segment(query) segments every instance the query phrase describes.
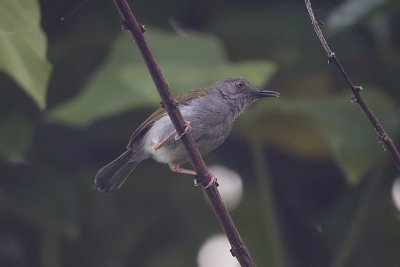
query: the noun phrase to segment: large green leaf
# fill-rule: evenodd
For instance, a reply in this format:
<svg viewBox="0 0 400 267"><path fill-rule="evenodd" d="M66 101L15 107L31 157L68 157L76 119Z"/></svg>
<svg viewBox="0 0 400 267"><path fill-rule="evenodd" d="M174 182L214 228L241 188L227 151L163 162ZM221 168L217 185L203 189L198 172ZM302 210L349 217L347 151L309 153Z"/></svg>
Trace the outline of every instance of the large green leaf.
<svg viewBox="0 0 400 267"><path fill-rule="evenodd" d="M0 69L13 77L26 93L31 96L42 110L45 106L45 101L47 85L50 77L51 67L46 58L46 39L44 34L40 27L40 11L38 1L34 0L2 0L0 3Z"/></svg>
<svg viewBox="0 0 400 267"><path fill-rule="evenodd" d="M50 120L73 126L85 126L99 119L110 116L135 108L159 104L160 100L155 88L136 46L132 42L127 33L123 33L116 41L109 57L105 63L89 80L82 93L75 98L50 111L49 116ZM275 67L270 62L258 61L235 63L231 63L226 59L224 50L218 40L210 36L197 34L182 36L155 30L150 30L145 36L174 94L178 94L191 89L201 88L228 76L242 76L247 78L257 85L263 84L273 73Z"/></svg>
<svg viewBox="0 0 400 267"><path fill-rule="evenodd" d="M342 95L313 98L290 100L281 99L274 104L264 105L257 105L259 111L263 115L255 116L253 124L258 135L266 142L283 148L287 151L300 155L313 155L319 157L332 156L347 178L350 184L356 184L366 173L371 168L384 157L390 157L379 143L375 131L357 105L350 103L350 98L348 93ZM374 90L369 90L363 95L388 132L392 137L398 132L400 125L400 118L396 115L399 111L388 97Z"/></svg>

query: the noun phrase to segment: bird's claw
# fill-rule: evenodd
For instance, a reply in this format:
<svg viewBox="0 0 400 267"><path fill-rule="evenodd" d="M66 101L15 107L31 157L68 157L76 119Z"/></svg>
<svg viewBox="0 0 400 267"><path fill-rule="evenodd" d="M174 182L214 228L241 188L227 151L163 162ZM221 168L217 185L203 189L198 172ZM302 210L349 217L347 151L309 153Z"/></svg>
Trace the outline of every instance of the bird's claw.
<svg viewBox="0 0 400 267"><path fill-rule="evenodd" d="M208 184L205 186L203 185L204 187L204 189L206 189L211 186L211 185L215 183L218 188L219 185L217 181L217 178L210 172L208 172L205 176L210 178ZM197 174L194 180L194 186L197 186L202 185L202 184L203 183L198 182L196 178L197 176Z"/></svg>
<svg viewBox="0 0 400 267"><path fill-rule="evenodd" d="M191 124L191 122L189 121L185 121L185 128L183 133L178 136L177 133L174 138L175 140L176 141L177 141L184 135L189 131L192 129Z"/></svg>

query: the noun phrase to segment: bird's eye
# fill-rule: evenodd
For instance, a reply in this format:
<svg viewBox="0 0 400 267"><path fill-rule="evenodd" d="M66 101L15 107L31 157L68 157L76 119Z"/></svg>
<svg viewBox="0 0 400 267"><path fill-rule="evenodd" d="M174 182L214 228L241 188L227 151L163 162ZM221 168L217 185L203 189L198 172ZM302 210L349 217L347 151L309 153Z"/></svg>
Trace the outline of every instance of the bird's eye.
<svg viewBox="0 0 400 267"><path fill-rule="evenodd" d="M239 81L237 84L238 89L239 88L243 88L245 85L243 81Z"/></svg>

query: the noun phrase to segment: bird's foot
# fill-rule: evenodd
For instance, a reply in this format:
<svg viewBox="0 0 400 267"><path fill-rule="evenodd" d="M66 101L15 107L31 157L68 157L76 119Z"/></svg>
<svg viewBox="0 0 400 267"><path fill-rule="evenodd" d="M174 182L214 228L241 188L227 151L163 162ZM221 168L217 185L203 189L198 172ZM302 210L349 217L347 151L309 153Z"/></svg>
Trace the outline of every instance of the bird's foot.
<svg viewBox="0 0 400 267"><path fill-rule="evenodd" d="M206 189L211 186L211 185L215 183L218 188L219 185L217 181L217 178L212 174L214 173L208 172L206 175L207 178L208 176L210 180L209 181L207 185L203 187L205 188L203 189ZM194 180L194 186L199 186L199 184L201 184L201 185L203 184L198 182L196 178Z"/></svg>
<svg viewBox="0 0 400 267"><path fill-rule="evenodd" d="M176 133L174 138L175 140L176 141L177 141L184 135L189 131L192 129L191 124L191 122L189 121L185 121L185 127L184 132L180 135L178 136Z"/></svg>
<svg viewBox="0 0 400 267"><path fill-rule="evenodd" d="M217 179L213 174L213 173L209 171L205 176L209 178L209 181L207 185L205 185L205 187L202 183L198 182L197 175L195 171L187 169L180 167L180 164L178 163L170 163L169 165L170 169L174 172L186 174L193 175L195 176L194 183L195 186L197 186L200 184L204 186L205 189L209 187L213 184L215 183L217 187L218 186L220 185L217 183Z"/></svg>

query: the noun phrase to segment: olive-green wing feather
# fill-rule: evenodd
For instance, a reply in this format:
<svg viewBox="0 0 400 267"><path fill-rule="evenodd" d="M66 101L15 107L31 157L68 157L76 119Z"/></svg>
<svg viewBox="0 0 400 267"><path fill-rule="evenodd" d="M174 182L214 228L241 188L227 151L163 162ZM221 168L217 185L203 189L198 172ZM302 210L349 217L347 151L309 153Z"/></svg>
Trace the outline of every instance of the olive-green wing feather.
<svg viewBox="0 0 400 267"><path fill-rule="evenodd" d="M128 149L133 147L136 142L147 132L156 120L163 116L166 112L164 108L160 107L149 116L133 133L127 146Z"/></svg>
<svg viewBox="0 0 400 267"><path fill-rule="evenodd" d="M133 147L136 142L147 132L156 120L163 116L166 112L165 108L161 107L160 107L149 116L133 133L127 146L128 149ZM202 90L195 90L189 91L175 98L179 105L184 105L188 104L191 100L201 97L207 94L206 90L204 89Z"/></svg>
<svg viewBox="0 0 400 267"><path fill-rule="evenodd" d="M184 105L188 103L192 100L206 95L207 93L208 92L204 89L200 90L192 90L185 93L176 97L175 99L179 104Z"/></svg>

